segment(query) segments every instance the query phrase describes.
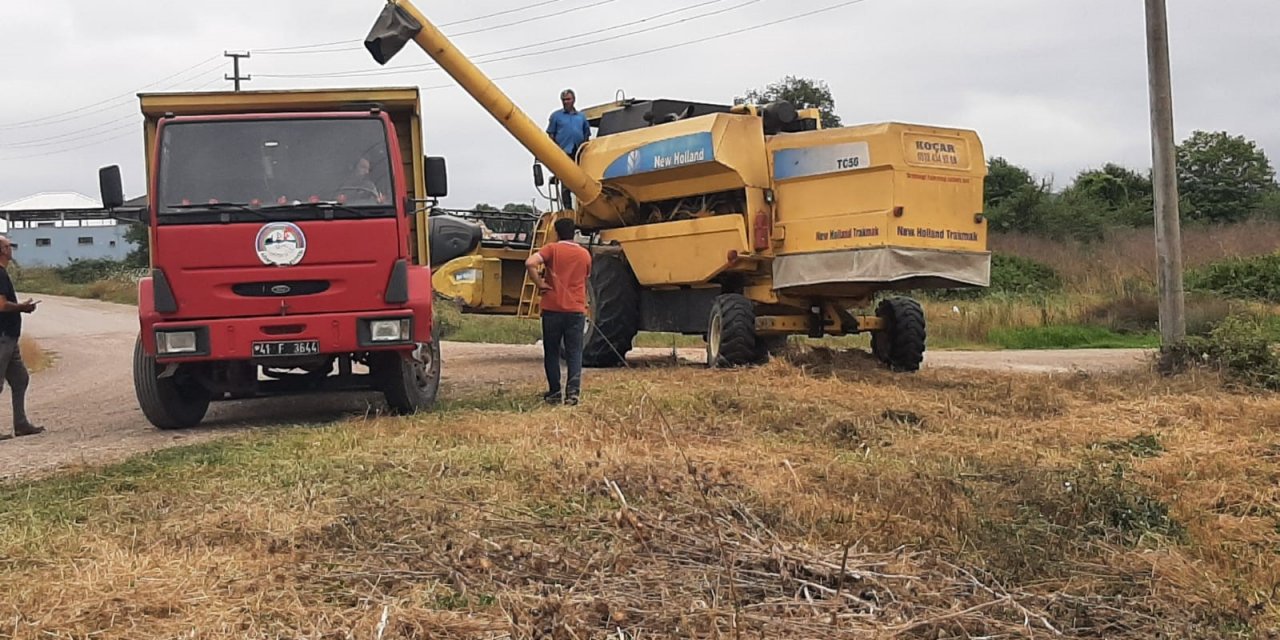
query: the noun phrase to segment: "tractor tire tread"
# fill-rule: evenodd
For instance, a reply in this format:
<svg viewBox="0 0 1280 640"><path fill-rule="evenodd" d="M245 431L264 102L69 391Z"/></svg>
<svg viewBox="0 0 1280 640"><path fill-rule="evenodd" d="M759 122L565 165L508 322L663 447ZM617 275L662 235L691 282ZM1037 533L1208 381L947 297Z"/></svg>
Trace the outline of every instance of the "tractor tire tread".
<svg viewBox="0 0 1280 640"><path fill-rule="evenodd" d="M883 351L880 355L894 371L913 372L919 370L924 358L927 338L925 314L920 304L913 299L897 297L883 300L878 306L877 315L884 319L887 325L887 335L882 337Z"/></svg>
<svg viewBox="0 0 1280 640"><path fill-rule="evenodd" d="M745 296L738 294L725 294L718 297L713 305L712 316L721 315L721 334L719 362L710 364L717 367L723 366L734 367L752 364L758 360L754 304Z"/></svg>
<svg viewBox="0 0 1280 640"><path fill-rule="evenodd" d="M640 290L638 282L621 254L616 252L599 252L593 258L592 270L588 285L591 290L594 319L588 329L583 349L583 366L591 369L624 366L626 354L633 348L633 341L639 330L640 316Z"/></svg>

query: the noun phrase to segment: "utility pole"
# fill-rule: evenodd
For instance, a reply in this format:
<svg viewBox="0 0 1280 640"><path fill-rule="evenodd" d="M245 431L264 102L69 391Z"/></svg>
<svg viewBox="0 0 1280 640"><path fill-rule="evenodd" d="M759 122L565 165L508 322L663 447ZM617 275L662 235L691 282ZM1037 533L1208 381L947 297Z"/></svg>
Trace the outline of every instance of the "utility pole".
<svg viewBox="0 0 1280 640"><path fill-rule="evenodd" d="M233 59L233 66L234 76L224 76L225 80L234 81L234 89L237 93L241 90L240 81L247 81L251 80L251 76L240 76L240 58L250 58L250 52L234 53L224 51L224 56Z"/></svg>
<svg viewBox="0 0 1280 640"><path fill-rule="evenodd" d="M1145 0L1146 13L1153 162L1153 177L1159 298L1159 320L1163 346L1167 348L1184 338L1186 332L1178 190L1166 4L1165 0Z"/></svg>

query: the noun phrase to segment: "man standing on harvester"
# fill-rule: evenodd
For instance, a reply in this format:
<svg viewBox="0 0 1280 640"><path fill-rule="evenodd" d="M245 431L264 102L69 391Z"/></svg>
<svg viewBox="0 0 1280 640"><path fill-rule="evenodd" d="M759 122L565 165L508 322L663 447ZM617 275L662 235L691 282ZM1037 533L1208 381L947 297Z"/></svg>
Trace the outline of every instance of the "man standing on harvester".
<svg viewBox="0 0 1280 640"><path fill-rule="evenodd" d="M576 109L576 95L572 89L566 89L560 93L562 108L553 112L550 116L547 133L565 153L576 161L578 149L590 138L590 126L585 116ZM568 209L572 208L572 194L566 189L562 198L564 207Z"/></svg>
<svg viewBox="0 0 1280 640"><path fill-rule="evenodd" d="M541 292L541 314L545 371L549 389L543 399L550 403L578 404L580 394L583 345L587 306L586 291L592 260L591 253L575 242L576 226L572 219L560 218L554 225L557 241L544 246L526 261L526 268ZM561 386L560 361L562 344L568 370L568 379L563 391ZM545 274L538 271L545 265Z"/></svg>

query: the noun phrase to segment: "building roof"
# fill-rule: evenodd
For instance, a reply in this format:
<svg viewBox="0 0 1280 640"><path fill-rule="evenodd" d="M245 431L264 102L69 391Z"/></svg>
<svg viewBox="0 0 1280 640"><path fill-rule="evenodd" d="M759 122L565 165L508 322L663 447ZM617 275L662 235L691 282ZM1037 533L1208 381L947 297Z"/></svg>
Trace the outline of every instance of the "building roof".
<svg viewBox="0 0 1280 640"><path fill-rule="evenodd" d="M0 205L0 211L25 211L48 210L54 211L92 209L101 209L101 203L97 200L81 194L72 192L46 192L33 195Z"/></svg>

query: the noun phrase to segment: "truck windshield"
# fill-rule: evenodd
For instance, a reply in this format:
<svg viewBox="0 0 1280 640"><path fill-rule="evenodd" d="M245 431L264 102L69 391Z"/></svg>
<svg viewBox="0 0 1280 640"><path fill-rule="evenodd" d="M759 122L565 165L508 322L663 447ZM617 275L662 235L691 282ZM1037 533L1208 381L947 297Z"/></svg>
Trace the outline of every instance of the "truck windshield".
<svg viewBox="0 0 1280 640"><path fill-rule="evenodd" d="M177 122L164 126L159 155L157 203L162 222L186 222L214 216L224 220L262 220L246 209L274 208L271 219L308 218L322 214L319 207L308 207L310 203L335 203L343 206L325 209L324 215L345 217L391 216L395 215L391 168L385 126L379 119L332 118L328 119L296 119Z"/></svg>

